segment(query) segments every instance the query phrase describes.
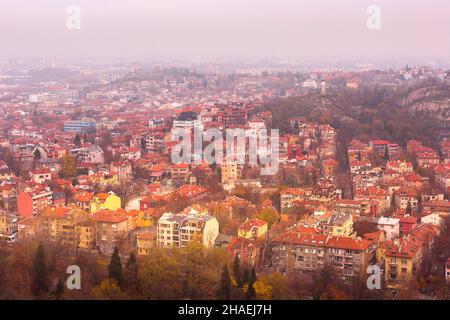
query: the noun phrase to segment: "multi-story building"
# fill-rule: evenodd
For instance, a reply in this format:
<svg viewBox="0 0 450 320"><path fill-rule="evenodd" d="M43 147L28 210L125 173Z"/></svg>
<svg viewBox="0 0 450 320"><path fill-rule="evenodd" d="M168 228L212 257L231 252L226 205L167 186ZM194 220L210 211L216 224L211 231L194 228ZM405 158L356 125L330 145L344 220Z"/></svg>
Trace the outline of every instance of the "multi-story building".
<svg viewBox="0 0 450 320"><path fill-rule="evenodd" d="M84 120L76 120L66 121L64 124L63 130L66 132L76 132L85 133L94 132L96 128L96 122L92 120L86 120L88 119Z"/></svg>
<svg viewBox="0 0 450 320"><path fill-rule="evenodd" d="M239 165L235 162L227 162L222 164L221 165L221 178L222 184L232 183L238 179L239 175Z"/></svg>
<svg viewBox="0 0 450 320"><path fill-rule="evenodd" d="M136 244L137 254L142 256L146 256L150 254L151 248L154 244L154 233L148 232L142 232L144 233L139 233L136 238Z"/></svg>
<svg viewBox="0 0 450 320"><path fill-rule="evenodd" d="M27 187L24 191L19 193L17 202L18 208L18 212L21 217L33 216L37 215L39 211L52 204L52 192L50 188L40 185L36 185L32 187Z"/></svg>
<svg viewBox="0 0 450 320"><path fill-rule="evenodd" d="M334 212L330 218L330 221L328 225L328 234L332 236L344 236L348 237L352 235L353 233L353 222L352 215L347 213L339 212Z"/></svg>
<svg viewBox="0 0 450 320"><path fill-rule="evenodd" d="M326 268L340 278L350 278L365 275L367 266L372 257L372 252L370 249L370 242L365 240L360 240L349 237L336 237L327 235L312 233L304 233L298 230L292 229L272 239L272 260L278 270L282 271L293 270L297 270L306 273L316 272Z"/></svg>
<svg viewBox="0 0 450 320"><path fill-rule="evenodd" d="M288 189L281 191L281 208L283 209L291 207L296 201L300 201L305 199L306 198L311 194L311 190L306 190L302 188L288 188Z"/></svg>
<svg viewBox="0 0 450 320"><path fill-rule="evenodd" d="M242 237L243 238L256 240L259 239L263 239L266 235L268 230L268 226L267 222L262 220L256 219L248 219L238 227L238 237Z"/></svg>
<svg viewBox="0 0 450 320"><path fill-rule="evenodd" d="M101 210L109 210L114 211L121 208L121 198L116 195L112 192L108 192L110 193L99 193L92 197L91 201L90 202L90 213L94 213Z"/></svg>
<svg viewBox="0 0 450 320"><path fill-rule="evenodd" d="M418 200L418 196L415 190L413 189L408 188L404 187L400 188L394 192L394 200L395 208L398 209L402 209L409 210L408 214L412 214L418 211L418 206L419 202Z"/></svg>
<svg viewBox="0 0 450 320"><path fill-rule="evenodd" d="M48 207L43 209L39 216L40 221L39 228L39 233L51 241L56 242L75 247L78 243L78 239L75 226L78 222L85 221L87 217L87 213L83 210L77 207L72 208L60 207Z"/></svg>
<svg viewBox="0 0 450 320"><path fill-rule="evenodd" d="M10 237L15 235L13 234L17 234L18 228L18 217L16 214L0 209L0 239Z"/></svg>
<svg viewBox="0 0 450 320"><path fill-rule="evenodd" d="M72 156L76 157L80 162L93 163L103 163L104 161L104 153L102 149L100 147L96 146L91 146L93 147L89 147L73 149L71 151Z"/></svg>
<svg viewBox="0 0 450 320"><path fill-rule="evenodd" d="M93 214L93 218L95 222L95 228L96 232L95 241L97 249L102 253L107 254L112 254L114 247L118 247L121 241L126 238L127 235L130 230L130 225L128 216L121 212L115 211L106 210L102 210Z"/></svg>
<svg viewBox="0 0 450 320"><path fill-rule="evenodd" d="M186 247L188 243L193 241L198 242L207 247L213 247L219 232L219 224L216 218L208 215L183 214L164 213L158 221L157 228L157 245L161 247L168 247L172 246L179 247Z"/></svg>
<svg viewBox="0 0 450 320"><path fill-rule="evenodd" d="M383 217L380 217L377 223L377 225L378 229L383 231L385 232L385 236L387 240L392 240L397 239L400 235L400 219Z"/></svg>
<svg viewBox="0 0 450 320"><path fill-rule="evenodd" d="M79 249L90 250L88 251L95 249L95 239L96 235L95 228L95 222L90 220L84 220L86 221L81 221L75 224L75 230L77 237L78 247Z"/></svg>
<svg viewBox="0 0 450 320"><path fill-rule="evenodd" d="M42 184L46 182L51 181L51 173L49 169L37 169L29 172L31 180L37 183Z"/></svg>

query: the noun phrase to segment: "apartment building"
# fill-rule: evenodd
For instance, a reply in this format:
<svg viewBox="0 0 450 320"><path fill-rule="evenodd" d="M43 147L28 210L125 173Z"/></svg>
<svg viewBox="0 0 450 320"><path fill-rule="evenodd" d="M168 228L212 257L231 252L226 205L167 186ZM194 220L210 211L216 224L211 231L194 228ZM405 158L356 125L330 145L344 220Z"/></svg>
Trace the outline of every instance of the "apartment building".
<svg viewBox="0 0 450 320"><path fill-rule="evenodd" d="M3 238L12 236L17 233L18 229L18 218L16 214L0 209L0 239Z"/></svg>
<svg viewBox="0 0 450 320"><path fill-rule="evenodd" d="M366 271L368 263L372 258L372 254L369 241L356 239L349 237L336 237L313 233L304 233L298 230L292 229L272 239L272 244L273 262L279 271L296 270L306 273L319 271L326 267L335 275L342 278L350 278L363 275Z"/></svg>
<svg viewBox="0 0 450 320"><path fill-rule="evenodd" d="M39 233L52 242L59 242L74 247L76 247L78 243L78 239L76 231L76 224L87 219L87 213L83 210L77 207L70 208L60 207L48 207L43 210L39 216L40 221L39 226Z"/></svg>
<svg viewBox="0 0 450 320"><path fill-rule="evenodd" d="M97 212L92 215L95 222L96 235L95 240L97 249L102 253L107 254L112 254L114 247L119 246L121 240L125 239L130 229L130 225L128 216L120 212L107 210L102 210Z"/></svg>
<svg viewBox="0 0 450 320"><path fill-rule="evenodd" d="M94 163L103 163L104 161L104 153L102 149L100 147L96 146L91 146L93 147L89 147L73 149L71 151L72 156L76 157L79 161L79 162Z"/></svg>
<svg viewBox="0 0 450 320"><path fill-rule="evenodd" d="M182 214L164 213L158 221L157 228L157 245L161 247L169 247L173 246L178 247L186 247L188 243L193 241L201 243L206 247L210 247L214 246L215 241L219 233L219 224L216 218L208 215L188 214L190 215Z"/></svg>
<svg viewBox="0 0 450 320"><path fill-rule="evenodd" d="M39 185L34 186L25 188L24 191L19 193L17 202L18 208L18 212L21 217L33 216L37 215L39 211L52 204L52 192L50 188Z"/></svg>

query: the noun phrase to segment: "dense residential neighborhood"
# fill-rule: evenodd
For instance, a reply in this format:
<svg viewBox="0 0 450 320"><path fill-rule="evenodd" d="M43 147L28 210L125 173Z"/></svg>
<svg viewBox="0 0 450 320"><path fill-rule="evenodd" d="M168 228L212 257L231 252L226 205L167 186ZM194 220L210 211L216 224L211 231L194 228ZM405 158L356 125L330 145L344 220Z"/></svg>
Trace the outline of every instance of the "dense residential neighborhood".
<svg viewBox="0 0 450 320"><path fill-rule="evenodd" d="M365 291L372 298L389 298L392 290L406 298L447 298L449 246L445 239L449 239L450 179L449 131L443 129L434 136L421 135L420 128L398 135L385 125L364 128L362 124L354 125L350 135L342 114L319 113L296 104L314 98L326 107L332 97L368 95L373 86L390 81L399 90L415 91L436 81L448 86L447 78L435 80L442 71L421 67L385 72L316 72L308 75L285 73L242 74L235 76L193 73L182 69L169 72L158 68L149 70L133 66L134 76L112 72L101 75L112 78L94 85L74 84L69 81L3 82L5 92L0 103L0 235L2 239L0 255L12 260L11 252L22 252L13 259L24 259L27 246L38 247L61 261L83 261L95 269L119 257L153 268L149 263L171 270L164 258L171 256L176 266L183 254L195 260L199 251L209 255L207 265L198 265L209 275L204 285L213 285L222 272L222 264L229 265L233 277L235 297L282 298L351 298L355 291L348 289L358 283L364 287L373 266L379 267L382 286L377 293ZM224 150L235 155L244 154L244 162L233 159L214 164L194 157L188 162L174 162L173 153L181 142L173 139L173 133L180 129L189 136L188 148L195 148L195 134L213 129L223 133L237 129L256 135L279 128L277 171L270 175L261 174L262 162L251 163L252 147L249 138L235 150L224 142ZM91 274L92 282L82 296L100 298L111 283L94 280L98 275ZM183 298L186 292L156 292L139 293L149 298ZM307 289L326 276L333 279L325 293ZM118 283L117 297L137 295L124 284ZM274 296L277 285L293 295ZM210 297L214 294L199 291L187 297ZM280 83L290 87L280 95ZM144 273L139 275L140 281L149 281ZM258 144L257 156L266 151ZM249 272L255 278L249 283ZM200 145L202 153L208 147Z"/></svg>

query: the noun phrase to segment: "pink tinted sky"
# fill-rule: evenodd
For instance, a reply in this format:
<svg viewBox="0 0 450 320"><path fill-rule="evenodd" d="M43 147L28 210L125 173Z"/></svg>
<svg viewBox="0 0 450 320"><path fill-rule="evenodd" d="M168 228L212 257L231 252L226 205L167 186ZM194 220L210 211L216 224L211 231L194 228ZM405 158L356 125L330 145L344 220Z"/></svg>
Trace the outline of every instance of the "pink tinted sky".
<svg viewBox="0 0 450 320"><path fill-rule="evenodd" d="M408 57L416 59L428 59L433 58L448 59L450 55L450 0L379 0L375 1L359 0L70 0L0 0L0 58L84 58L161 59L181 59L206 60L220 58L256 58L265 57L321 59L336 58L383 58ZM82 14L81 31L70 31L66 28L67 6L72 4L80 6ZM382 13L381 30L372 32L366 28L367 7L373 4L379 5Z"/></svg>

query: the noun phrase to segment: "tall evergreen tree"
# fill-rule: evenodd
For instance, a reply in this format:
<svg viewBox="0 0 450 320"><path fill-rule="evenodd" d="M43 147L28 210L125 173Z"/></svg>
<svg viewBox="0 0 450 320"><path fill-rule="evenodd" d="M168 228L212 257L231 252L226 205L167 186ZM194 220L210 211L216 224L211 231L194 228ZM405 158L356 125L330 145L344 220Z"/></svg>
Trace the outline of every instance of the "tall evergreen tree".
<svg viewBox="0 0 450 320"><path fill-rule="evenodd" d="M254 287L254 283L255 283L257 279L256 272L255 268L252 268L249 275L248 286L246 293L246 298L250 300L256 298L256 293Z"/></svg>
<svg viewBox="0 0 450 320"><path fill-rule="evenodd" d="M119 251L117 247L114 247L114 249L109 266L108 265L109 278L113 279L117 281L117 285L121 288L123 288L123 280L124 280L122 267L121 260L119 255Z"/></svg>
<svg viewBox="0 0 450 320"><path fill-rule="evenodd" d="M255 287L254 289L254 284L256 280L252 277L254 276L250 276L250 277L247 290L246 293L246 298L250 300L254 299L256 296Z"/></svg>
<svg viewBox="0 0 450 320"><path fill-rule="evenodd" d="M242 283L245 284L249 282L250 274L250 269L249 271L248 267L245 267L243 274L243 278Z"/></svg>
<svg viewBox="0 0 450 320"><path fill-rule="evenodd" d="M134 294L137 293L138 289L138 266L136 257L133 251L132 251L127 262L126 267L126 285L129 292Z"/></svg>
<svg viewBox="0 0 450 320"><path fill-rule="evenodd" d="M251 269L250 276L249 278L253 281L253 283L256 282L257 278L256 273L256 271L254 267Z"/></svg>
<svg viewBox="0 0 450 320"><path fill-rule="evenodd" d="M35 296L39 296L42 293L48 292L47 277L47 272L45 258L45 252L42 243L39 243L34 258L33 262L32 283L32 292Z"/></svg>
<svg viewBox="0 0 450 320"><path fill-rule="evenodd" d="M75 137L73 142L76 147L80 147L81 145L81 138L78 133L77 133Z"/></svg>
<svg viewBox="0 0 450 320"><path fill-rule="evenodd" d="M231 297L231 278L229 272L228 266L225 264L223 267L220 281L219 286L217 293L217 298L220 300L229 300Z"/></svg>
<svg viewBox="0 0 450 320"><path fill-rule="evenodd" d="M233 275L239 287L242 287L243 284L242 279L242 275L241 271L240 260L237 254L236 254L234 258L233 265Z"/></svg>

